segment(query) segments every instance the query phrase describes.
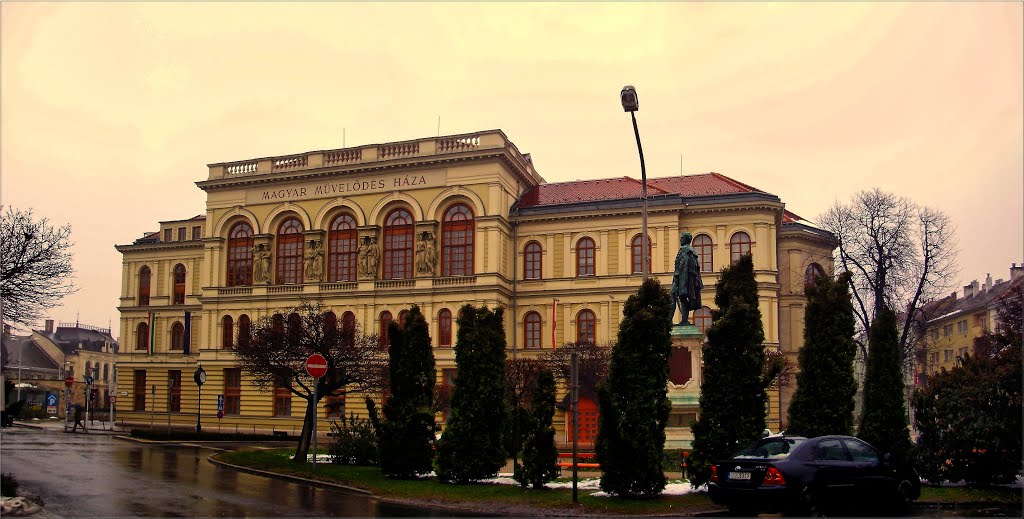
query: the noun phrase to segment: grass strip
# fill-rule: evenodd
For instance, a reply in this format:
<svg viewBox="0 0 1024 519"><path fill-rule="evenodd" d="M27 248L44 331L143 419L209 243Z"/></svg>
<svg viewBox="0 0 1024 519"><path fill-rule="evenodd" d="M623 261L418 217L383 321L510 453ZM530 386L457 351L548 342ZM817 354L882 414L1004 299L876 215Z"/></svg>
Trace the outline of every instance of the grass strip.
<svg viewBox="0 0 1024 519"><path fill-rule="evenodd" d="M305 477L365 489L380 497L394 500L419 502L427 505L462 506L472 510L519 515L526 509L565 511L586 515L687 515L721 509L712 503L706 494L664 495L655 498L638 500L601 496L592 496L593 490L579 490L579 506L571 503L571 489L546 489L542 490L524 489L516 485L494 484L476 484L458 485L441 483L435 478L412 480L394 480L384 477L378 467L362 467L319 463L314 477L311 464L295 464L288 458L294 451L281 449L260 450L244 450L221 453L216 457L225 462L257 469Z"/></svg>

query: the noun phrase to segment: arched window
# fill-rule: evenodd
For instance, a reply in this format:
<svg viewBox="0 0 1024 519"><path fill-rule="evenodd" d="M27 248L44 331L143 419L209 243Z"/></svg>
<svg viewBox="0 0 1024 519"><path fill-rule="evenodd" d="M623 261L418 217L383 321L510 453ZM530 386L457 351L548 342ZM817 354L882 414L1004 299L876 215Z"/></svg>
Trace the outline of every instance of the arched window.
<svg viewBox="0 0 1024 519"><path fill-rule="evenodd" d="M290 341L297 344L302 336L303 328L303 321L298 313L293 312L288 315L287 322L287 331Z"/></svg>
<svg viewBox="0 0 1024 519"><path fill-rule="evenodd" d="M817 263L811 263L807 268L805 272L805 277L804 281L805 287L813 286L818 278L826 275L824 269Z"/></svg>
<svg viewBox="0 0 1024 519"><path fill-rule="evenodd" d="M438 315L439 337L438 342L438 346L448 347L452 346L452 312L446 308L440 311Z"/></svg>
<svg viewBox="0 0 1024 519"><path fill-rule="evenodd" d="M277 238L277 263L276 279L278 284L294 284L301 283L304 251L303 226L297 218L292 217L285 220L279 227Z"/></svg>
<svg viewBox="0 0 1024 519"><path fill-rule="evenodd" d="M693 316L693 324L698 328L701 333L706 333L707 328L711 326L712 318L710 307L705 306L694 311Z"/></svg>
<svg viewBox="0 0 1024 519"><path fill-rule="evenodd" d="M271 318L271 328L274 333L284 333L284 317L279 313L274 313Z"/></svg>
<svg viewBox="0 0 1024 519"><path fill-rule="evenodd" d="M252 284L253 258L253 231L249 223L239 222L234 225L229 232L227 256L227 286L247 286Z"/></svg>
<svg viewBox="0 0 1024 519"><path fill-rule="evenodd" d="M91 367L91 362L87 361L85 364L84 371L84 376L88 376L93 375Z"/></svg>
<svg viewBox="0 0 1024 519"><path fill-rule="evenodd" d="M109 381L109 365L104 363L103 368L103 376L102 380L105 381Z"/></svg>
<svg viewBox="0 0 1024 519"><path fill-rule="evenodd" d="M355 329L356 325L354 312L349 311L343 312L342 321L342 330L346 337L353 337L355 333Z"/></svg>
<svg viewBox="0 0 1024 519"><path fill-rule="evenodd" d="M700 234L693 239L692 246L697 254L699 259L701 272L713 272L713 244L711 238L705 234Z"/></svg>
<svg viewBox="0 0 1024 519"><path fill-rule="evenodd" d="M576 246L577 262L577 276L595 276L595 242L590 237L584 237L578 241Z"/></svg>
<svg viewBox="0 0 1024 519"><path fill-rule="evenodd" d="M184 350L184 326L179 322L175 322L171 328L171 350Z"/></svg>
<svg viewBox="0 0 1024 519"><path fill-rule="evenodd" d="M585 343L594 344L596 340L596 317L593 311L584 309L577 316L577 343L581 344Z"/></svg>
<svg viewBox="0 0 1024 519"><path fill-rule="evenodd" d="M388 311L384 311L380 314L379 321L379 336L380 344L387 349L389 347L388 326L393 319L392 314Z"/></svg>
<svg viewBox="0 0 1024 519"><path fill-rule="evenodd" d="M148 306L150 303L151 272L148 266L144 266L140 269L139 276L139 283L138 306Z"/></svg>
<svg viewBox="0 0 1024 519"><path fill-rule="evenodd" d="M384 233L384 279L407 279L412 277L413 243L414 233L412 216L406 209L396 209L389 213L385 220Z"/></svg>
<svg viewBox="0 0 1024 519"><path fill-rule="evenodd" d="M445 211L443 218L442 229L442 276L466 276L474 274L473 256L474 236L474 216L470 209L464 204L455 204Z"/></svg>
<svg viewBox="0 0 1024 519"><path fill-rule="evenodd" d="M542 247L537 241L531 241L525 246L524 253L524 278L529 280L542 278Z"/></svg>
<svg viewBox="0 0 1024 519"><path fill-rule="evenodd" d="M250 318L245 314L241 314L238 320L238 336L237 345L240 347L245 347L249 345L251 338L251 323Z"/></svg>
<svg viewBox="0 0 1024 519"><path fill-rule="evenodd" d="M748 234L742 231L736 233L731 237L730 242L731 262L736 262L742 255L750 253L751 247L751 242Z"/></svg>
<svg viewBox="0 0 1024 519"><path fill-rule="evenodd" d="M332 220L328 237L329 243L329 271L328 280L332 282L338 282L355 281L357 275L356 266L358 245L356 223L353 217L347 214L340 214Z"/></svg>
<svg viewBox="0 0 1024 519"><path fill-rule="evenodd" d="M638 235L633 238L631 245L631 259L632 273L640 273L643 271L642 266L643 257L642 252L642 235ZM647 256L648 264L648 272L650 272L650 258L651 242L648 238L648 252Z"/></svg>
<svg viewBox="0 0 1024 519"><path fill-rule="evenodd" d="M173 292L173 300L172 304L181 305L185 303L185 292L186 268L181 264L177 264L173 270L174 285Z"/></svg>
<svg viewBox="0 0 1024 519"><path fill-rule="evenodd" d="M524 318L524 333L525 347L534 349L541 348L542 344L541 339L541 332L542 320L539 312L531 311L526 314Z"/></svg>
<svg viewBox="0 0 1024 519"><path fill-rule="evenodd" d="M403 329L406 325L409 314L409 310L401 310L398 315L398 326Z"/></svg>
<svg viewBox="0 0 1024 519"><path fill-rule="evenodd" d="M229 315L225 315L222 319L222 348L227 349L233 348L234 344L233 318Z"/></svg>
<svg viewBox="0 0 1024 519"><path fill-rule="evenodd" d="M138 350L148 351L149 347L149 325L146 323L140 323L137 328L136 337L136 345L135 349Z"/></svg>
<svg viewBox="0 0 1024 519"><path fill-rule="evenodd" d="M331 311L329 311L324 314L323 321L324 332L332 331L335 332L337 331L337 317L335 313Z"/></svg>

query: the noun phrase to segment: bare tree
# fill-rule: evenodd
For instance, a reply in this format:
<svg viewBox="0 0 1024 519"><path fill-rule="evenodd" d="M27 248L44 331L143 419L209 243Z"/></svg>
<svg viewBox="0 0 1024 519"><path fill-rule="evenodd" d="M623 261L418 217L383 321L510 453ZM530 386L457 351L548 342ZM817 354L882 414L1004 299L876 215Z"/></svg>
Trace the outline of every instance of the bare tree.
<svg viewBox="0 0 1024 519"><path fill-rule="evenodd" d="M557 379L561 379L564 383L568 384L571 377L571 355L573 351L578 352L578 360L579 372L578 379L581 391L596 395L597 385L607 377L611 356L611 345L596 345L592 343L567 343L567 344L542 355L541 359L552 371Z"/></svg>
<svg viewBox="0 0 1024 519"><path fill-rule="evenodd" d="M294 460L301 463L306 463L311 438L313 421L317 413L318 401L326 397L365 392L378 391L384 387L384 377L387 370L387 355L376 336L362 336L357 326L338 330L336 316L319 302L304 301L290 312L283 312L262 319L254 325L249 340L239 340L235 352L243 369L254 376L257 387L265 390L274 386L285 387L294 395L307 401L301 436ZM319 381L314 402L312 380L304 370L306 358L315 352L323 355L327 361L327 372Z"/></svg>
<svg viewBox="0 0 1024 519"><path fill-rule="evenodd" d="M29 326L38 321L46 310L58 306L62 298L75 292L71 252L70 225L54 228L46 218L34 219L32 210L22 211L8 206L5 211L0 207L0 285L3 318L5 322Z"/></svg>
<svg viewBox="0 0 1024 519"><path fill-rule="evenodd" d="M837 266L852 273L850 284L861 341L857 341L862 358L867 359L866 332L883 306L901 312L899 336L903 364L906 369L914 359L922 336L921 327L915 325L915 319L921 319L920 311L925 304L945 294L953 285L953 279L958 273L956 264L957 244L954 226L946 214L936 209L919 206L910 199L875 188L856 193L850 203L836 203L819 217L819 225L834 234L839 241L836 257Z"/></svg>

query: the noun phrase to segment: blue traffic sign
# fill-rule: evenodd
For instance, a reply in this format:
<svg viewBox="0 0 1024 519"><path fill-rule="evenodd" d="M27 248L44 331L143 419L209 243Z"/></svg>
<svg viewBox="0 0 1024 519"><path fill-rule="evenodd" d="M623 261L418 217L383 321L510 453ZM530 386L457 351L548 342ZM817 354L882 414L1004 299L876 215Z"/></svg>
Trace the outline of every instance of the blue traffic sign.
<svg viewBox="0 0 1024 519"><path fill-rule="evenodd" d="M224 410L224 395L218 395L217 404L217 408L220 413Z"/></svg>
<svg viewBox="0 0 1024 519"><path fill-rule="evenodd" d="M46 405L49 406L56 406L58 401L58 399L57 395L48 393L46 396Z"/></svg>
<svg viewBox="0 0 1024 519"><path fill-rule="evenodd" d="M94 381L93 377L91 375L87 375L86 374L85 379L87 385L92 385Z"/></svg>

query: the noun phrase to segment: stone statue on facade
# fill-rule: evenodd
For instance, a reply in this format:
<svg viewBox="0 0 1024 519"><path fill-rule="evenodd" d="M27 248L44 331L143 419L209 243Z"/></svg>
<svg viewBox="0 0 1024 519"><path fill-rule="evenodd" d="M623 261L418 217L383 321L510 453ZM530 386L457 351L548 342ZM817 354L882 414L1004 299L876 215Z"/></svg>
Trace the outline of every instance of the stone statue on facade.
<svg viewBox="0 0 1024 519"><path fill-rule="evenodd" d="M364 277L368 277L375 278L378 268L380 257L380 252L376 236L365 237L358 250L358 257L360 274Z"/></svg>
<svg viewBox="0 0 1024 519"><path fill-rule="evenodd" d="M253 284L268 284L271 259L271 254L266 244L257 244L253 250Z"/></svg>
<svg viewBox="0 0 1024 519"><path fill-rule="evenodd" d="M433 233L425 231L420 236L416 249L416 263L417 273L433 275L436 271L437 255L435 246Z"/></svg>
<svg viewBox="0 0 1024 519"><path fill-rule="evenodd" d="M700 271L700 262L697 254L691 246L692 236L688 231L680 234L680 248L675 258L673 279L671 287L671 295L673 302L673 317L677 307L680 311L682 318L680 325L690 325L688 318L689 312L701 307L700 291L703 287Z"/></svg>
<svg viewBox="0 0 1024 519"><path fill-rule="evenodd" d="M321 281L323 274L323 251L321 245L322 241L314 240L309 241L304 253L305 263L305 276L306 280L317 281Z"/></svg>

